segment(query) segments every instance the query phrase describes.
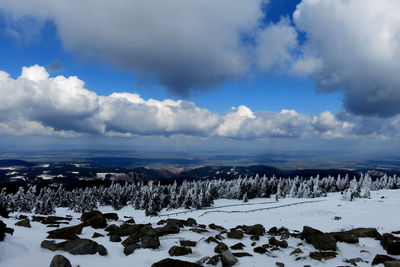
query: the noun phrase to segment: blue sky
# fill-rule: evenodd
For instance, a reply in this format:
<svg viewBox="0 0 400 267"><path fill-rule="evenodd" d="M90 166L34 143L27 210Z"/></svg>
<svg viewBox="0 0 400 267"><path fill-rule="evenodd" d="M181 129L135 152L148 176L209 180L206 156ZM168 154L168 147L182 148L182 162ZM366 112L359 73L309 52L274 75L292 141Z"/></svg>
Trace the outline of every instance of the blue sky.
<svg viewBox="0 0 400 267"><path fill-rule="evenodd" d="M124 142L179 143L181 139L183 150L202 142L201 147L214 146L219 143L236 144L250 141L253 146L282 143L282 150L295 146L299 150L329 142L329 147L351 139L354 144L374 143L373 150L382 142L397 142L400 128L400 81L396 72L399 66L398 13L393 13L399 5L398 1L324 0L252 1L236 0L226 5L227 0L187 2L180 0L163 3L153 0L141 5L136 2L121 2L111 7L104 1L90 1L74 6L69 1L61 1L58 6L43 0L33 3L27 0L0 1L0 70L7 75L0 76L0 112L0 135L18 139L34 137L68 143L70 139L113 139L112 144ZM94 7L102 12L92 12Z"/></svg>

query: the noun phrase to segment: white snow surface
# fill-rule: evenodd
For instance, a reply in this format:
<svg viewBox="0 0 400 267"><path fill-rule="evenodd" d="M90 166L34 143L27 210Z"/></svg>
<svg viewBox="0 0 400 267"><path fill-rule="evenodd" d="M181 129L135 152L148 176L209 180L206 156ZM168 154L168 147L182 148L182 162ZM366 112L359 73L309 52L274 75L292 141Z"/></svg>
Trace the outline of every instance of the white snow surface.
<svg viewBox="0 0 400 267"><path fill-rule="evenodd" d="M274 226L279 227L283 226L292 231L296 230L301 231L304 225L310 226L325 232L337 231L359 227L375 227L382 233L400 230L400 190L379 190L371 193L371 199L356 199L352 202L341 200L340 192L329 194L327 198L307 199L282 199L276 202L274 198L249 200L248 205L238 200L217 200L212 209L192 211L182 214L169 216L169 218L185 219L191 217L201 224L215 223L228 229L243 224L249 225L262 224L267 230ZM46 232L53 230L38 222L31 222L32 228L27 228L15 226L16 218L2 219L8 226L15 229L14 236L6 235L5 241L0 243L0 266L25 267L42 267L49 266L54 255L61 254L68 258L73 266L87 267L134 266L148 266L162 259L170 257L168 253L169 248L174 245L179 245L179 239L198 241L197 246L192 248L193 253L188 255L174 258L194 262L206 256L213 256L216 243L207 243L203 240L220 232L209 229L209 233L199 234L189 231L189 227L181 228L181 233L160 237L161 248L155 250L147 249L138 249L132 254L128 256L123 255L123 244L110 242L106 232L102 229L84 228L81 237L91 239L93 233L98 232L106 236L92 239L108 248L108 256L92 255L73 255L63 252L54 252L41 248L40 244L47 236ZM292 237L288 239L289 248L271 252L274 257L254 253L250 238L246 236L241 240L224 238L223 242L229 246L241 242L246 245L243 251L253 254L253 257L241 257L235 266L275 266L275 262L281 262L288 266L349 266L342 260L359 257L370 263L358 263L358 266L371 266L371 262L376 254L387 254L376 239L368 238L360 238L360 244L347 244L338 242L338 250L339 254L336 258L325 261L312 260L308 256L310 252L316 251L314 247L300 240ZM154 227L159 227L156 223L160 220L168 217L146 217L144 211L126 207L118 211L114 211L112 207L100 207L102 212L117 212L121 221L108 223L122 224L126 216L132 216L137 223L152 223ZM64 208L57 208L56 216L72 215L73 219L69 225L75 225L80 223L80 215ZM323 200L319 202L308 203L246 213L226 213L230 211L246 211L260 208L275 207L299 202ZM299 247L304 251L303 255L290 255L300 241L305 245ZM257 242L257 246L268 243L269 236L265 235ZM185 209L162 211L161 215L185 211ZM297 256L306 256L306 260L294 261ZM226 212L213 212L201 216L205 211L228 211ZM340 216L342 220L334 220L334 216ZM19 214L10 214L14 217ZM359 252L363 250L369 252Z"/></svg>

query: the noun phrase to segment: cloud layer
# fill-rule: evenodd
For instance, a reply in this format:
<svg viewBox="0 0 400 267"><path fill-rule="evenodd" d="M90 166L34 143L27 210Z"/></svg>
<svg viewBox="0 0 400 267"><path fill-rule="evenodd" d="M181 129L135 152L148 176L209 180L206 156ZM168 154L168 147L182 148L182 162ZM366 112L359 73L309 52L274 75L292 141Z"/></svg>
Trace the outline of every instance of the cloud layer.
<svg viewBox="0 0 400 267"><path fill-rule="evenodd" d="M51 135L70 136L87 135L120 136L162 136L181 135L201 137L215 137L239 139L298 138L351 138L359 136L371 136L383 138L398 137L400 126L400 116L388 119L368 119L361 116L355 116L345 112L335 115L328 111L313 117L306 114L300 114L293 110L282 110L281 112L261 111L254 112L245 106L233 107L230 111L223 115L213 113L206 109L198 107L192 102L180 100L176 101L168 99L161 101L153 99L146 100L134 93L114 93L108 96L101 96L85 88L85 83L76 76L67 77L61 76L51 77L45 68L37 65L29 67L23 67L21 74L17 79L13 79L5 71L0 71L0 133L14 135Z"/></svg>

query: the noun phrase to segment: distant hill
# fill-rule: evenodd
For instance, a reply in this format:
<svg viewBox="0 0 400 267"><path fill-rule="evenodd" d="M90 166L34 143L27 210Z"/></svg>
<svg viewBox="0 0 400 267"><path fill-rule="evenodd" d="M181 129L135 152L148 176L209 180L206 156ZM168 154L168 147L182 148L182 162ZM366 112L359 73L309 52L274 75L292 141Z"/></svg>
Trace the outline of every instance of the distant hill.
<svg viewBox="0 0 400 267"><path fill-rule="evenodd" d="M0 160L0 167L7 167L18 166L31 167L36 165L34 164L26 161L14 159L2 159L4 160Z"/></svg>

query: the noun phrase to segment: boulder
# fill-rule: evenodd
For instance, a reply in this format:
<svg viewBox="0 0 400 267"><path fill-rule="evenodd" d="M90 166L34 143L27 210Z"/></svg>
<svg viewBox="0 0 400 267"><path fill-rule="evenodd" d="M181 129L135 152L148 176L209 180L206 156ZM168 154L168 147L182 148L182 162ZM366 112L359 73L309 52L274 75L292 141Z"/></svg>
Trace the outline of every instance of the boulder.
<svg viewBox="0 0 400 267"><path fill-rule="evenodd" d="M276 262L275 265L279 267L284 267L285 266L284 263L280 262Z"/></svg>
<svg viewBox="0 0 400 267"><path fill-rule="evenodd" d="M70 240L59 243L56 243L53 241L44 240L41 244L41 247L53 251L58 251L58 250L67 252L74 255L83 255L94 254L98 253L102 256L107 255L107 251L104 246L100 245L94 241L87 239L73 239L75 240Z"/></svg>
<svg viewBox="0 0 400 267"><path fill-rule="evenodd" d="M231 251L227 250L226 250L222 252L221 256L221 260L223 264L223 266L231 266L235 264L238 260L237 259L232 253Z"/></svg>
<svg viewBox="0 0 400 267"><path fill-rule="evenodd" d="M329 252L323 251L318 251L314 252L311 252L309 256L313 259L315 260L319 260L320 261L334 258L338 255L337 254L336 252L327 251Z"/></svg>
<svg viewBox="0 0 400 267"><path fill-rule="evenodd" d="M65 239L69 240L76 239L80 238L77 235L81 234L83 227L82 223L78 225L72 226L56 229L48 232L49 236L48 234L47 238L56 239Z"/></svg>
<svg viewBox="0 0 400 267"><path fill-rule="evenodd" d="M217 225L213 223L212 223L208 225L209 228L213 230L217 230L220 231L225 230L225 228L221 226Z"/></svg>
<svg viewBox="0 0 400 267"><path fill-rule="evenodd" d="M109 240L111 241L109 242L121 242L121 237L117 235L114 235L110 236Z"/></svg>
<svg viewBox="0 0 400 267"><path fill-rule="evenodd" d="M284 248L287 248L288 246L288 245L287 241L283 240L280 241L275 238L276 237L272 237L269 239L269 243L272 247L273 246Z"/></svg>
<svg viewBox="0 0 400 267"><path fill-rule="evenodd" d="M193 253L192 252L191 248L187 247L178 246L174 246L170 248L168 252L170 256L181 256L185 255Z"/></svg>
<svg viewBox="0 0 400 267"><path fill-rule="evenodd" d="M214 237L219 240L224 240L225 238L220 234L218 234Z"/></svg>
<svg viewBox="0 0 400 267"><path fill-rule="evenodd" d="M353 244L359 243L359 239L356 235L346 232L331 232L333 233L328 233L338 242L342 242L346 243Z"/></svg>
<svg viewBox="0 0 400 267"><path fill-rule="evenodd" d="M257 225L249 226L243 225L242 228L245 233L249 235L257 236L261 236L265 234L265 228L260 224L255 224Z"/></svg>
<svg viewBox="0 0 400 267"><path fill-rule="evenodd" d="M354 228L356 229L349 230L344 232L344 233L351 234L359 238L367 238L365 237L374 238L378 240L381 240L382 236L377 230L376 228Z"/></svg>
<svg viewBox="0 0 400 267"><path fill-rule="evenodd" d="M200 234L207 232L208 232L208 230L200 228L193 228L189 229L190 231Z"/></svg>
<svg viewBox="0 0 400 267"><path fill-rule="evenodd" d="M205 240L208 244L209 243L213 242L218 244L219 242L215 237L211 236L209 237Z"/></svg>
<svg viewBox="0 0 400 267"><path fill-rule="evenodd" d="M138 233L134 233L129 236L123 241L122 240L122 245L125 247L127 247L131 245L134 245L139 242L140 238L139 234Z"/></svg>
<svg viewBox="0 0 400 267"><path fill-rule="evenodd" d="M9 218L9 215L8 217L9 212L3 204L0 204L0 216L2 216L4 218Z"/></svg>
<svg viewBox="0 0 400 267"><path fill-rule="evenodd" d="M252 257L253 255L246 252L237 252L235 253L231 253L236 257Z"/></svg>
<svg viewBox="0 0 400 267"><path fill-rule="evenodd" d="M231 230L231 231L227 233L228 238L237 239L242 239L243 237L243 232L239 230Z"/></svg>
<svg viewBox="0 0 400 267"><path fill-rule="evenodd" d="M196 220L192 218L188 218L186 221L185 226L193 226L197 224Z"/></svg>
<svg viewBox="0 0 400 267"><path fill-rule="evenodd" d="M330 235L322 232L316 229L306 226L304 226L301 235L301 237L305 239L307 243L312 244L316 249L323 250L334 250L334 252L337 248L335 239Z"/></svg>
<svg viewBox="0 0 400 267"><path fill-rule="evenodd" d="M143 249L144 248L148 248L155 249L159 247L160 245L159 239L157 235L155 234L147 233L146 235L142 236L141 241Z"/></svg>
<svg viewBox="0 0 400 267"><path fill-rule="evenodd" d="M118 221L119 218L117 213L104 213L103 216L106 220L111 220Z"/></svg>
<svg viewBox="0 0 400 267"><path fill-rule="evenodd" d="M395 236L394 235L389 233L385 233L382 238L381 240L381 244L388 254L395 255L400 255L400 238Z"/></svg>
<svg viewBox="0 0 400 267"><path fill-rule="evenodd" d="M156 228L153 230L156 232L157 236L162 236L172 234L176 234L180 232L180 227L178 224L174 223L167 223L166 225L162 227Z"/></svg>
<svg viewBox="0 0 400 267"><path fill-rule="evenodd" d="M382 264L387 261L392 261L396 260L395 258L385 255L377 254L374 258L371 264L373 265Z"/></svg>
<svg viewBox="0 0 400 267"><path fill-rule="evenodd" d="M357 258L353 258L344 260L343 262L348 263L354 266L357 266L357 263L361 262L365 262L364 261L362 258L358 257ZM367 261L366 263L368 263Z"/></svg>
<svg viewBox="0 0 400 267"><path fill-rule="evenodd" d="M105 236L99 233L95 232L94 232L92 236L92 238L104 237Z"/></svg>
<svg viewBox="0 0 400 267"><path fill-rule="evenodd" d="M282 237L286 238L290 236L290 233L288 229L284 227L279 228L279 230L277 227L273 227L269 229L268 233L269 235L278 236L284 236Z"/></svg>
<svg viewBox="0 0 400 267"><path fill-rule="evenodd" d="M391 261L385 261L384 263L384 267L400 267L400 260L395 260Z"/></svg>
<svg viewBox="0 0 400 267"><path fill-rule="evenodd" d="M203 266L196 263L189 262L175 259L168 258L163 260L162 260L151 265L151 267L201 267Z"/></svg>
<svg viewBox="0 0 400 267"><path fill-rule="evenodd" d="M54 256L50 264L50 267L72 267L70 262L67 258L59 254Z"/></svg>
<svg viewBox="0 0 400 267"><path fill-rule="evenodd" d="M293 250L290 254L291 255L303 254L302 253L304 252L299 248L297 248Z"/></svg>
<svg viewBox="0 0 400 267"><path fill-rule="evenodd" d="M108 225L107 224L106 220L103 215L100 211L89 211L91 212L86 212L82 214L81 218L80 218L84 225L86 226L90 226L96 229L104 228Z"/></svg>
<svg viewBox="0 0 400 267"><path fill-rule="evenodd" d="M256 247L252 250L255 252L260 254L264 254L269 251L265 248L261 246L257 246L259 247Z"/></svg>
<svg viewBox="0 0 400 267"><path fill-rule="evenodd" d="M180 227L184 227L187 223L187 221L178 219L167 218L169 219L165 220L165 223L170 224L176 224Z"/></svg>
<svg viewBox="0 0 400 267"><path fill-rule="evenodd" d="M222 253L223 251L228 250L228 248L226 244L222 242L219 242L217 246L214 248L214 252L217 253Z"/></svg>
<svg viewBox="0 0 400 267"><path fill-rule="evenodd" d="M129 245L125 247L124 248L124 254L127 256L131 254L138 248L140 248L135 244L131 245Z"/></svg>
<svg viewBox="0 0 400 267"><path fill-rule="evenodd" d="M12 235L14 231L12 228L8 228L6 224L2 221L0 219L0 241L4 241L5 235L5 233L8 233Z"/></svg>
<svg viewBox="0 0 400 267"><path fill-rule="evenodd" d="M217 265L220 260L220 256L218 255L216 255L212 257L208 259L209 260L205 263L209 265L215 265L213 266Z"/></svg>
<svg viewBox="0 0 400 267"><path fill-rule="evenodd" d="M132 218L128 219L128 220L123 223L125 224L135 224L135 220Z"/></svg>
<svg viewBox="0 0 400 267"><path fill-rule="evenodd" d="M16 226L26 227L27 228L31 228L30 222L29 219L24 219L22 220L21 220L15 223Z"/></svg>
<svg viewBox="0 0 400 267"><path fill-rule="evenodd" d="M230 246L231 249L236 250L241 250L246 246L242 243L237 243L237 244Z"/></svg>
<svg viewBox="0 0 400 267"><path fill-rule="evenodd" d="M180 245L182 246L191 247L195 247L197 243L198 242L187 240L180 240Z"/></svg>
<svg viewBox="0 0 400 267"><path fill-rule="evenodd" d="M114 227L107 232L109 232L108 235L117 235L121 237L124 236L128 236L133 234L137 234L140 235L140 233L141 229L145 227L147 225L141 224L133 224L135 225L128 224L124 224L119 227L116 228Z"/></svg>

